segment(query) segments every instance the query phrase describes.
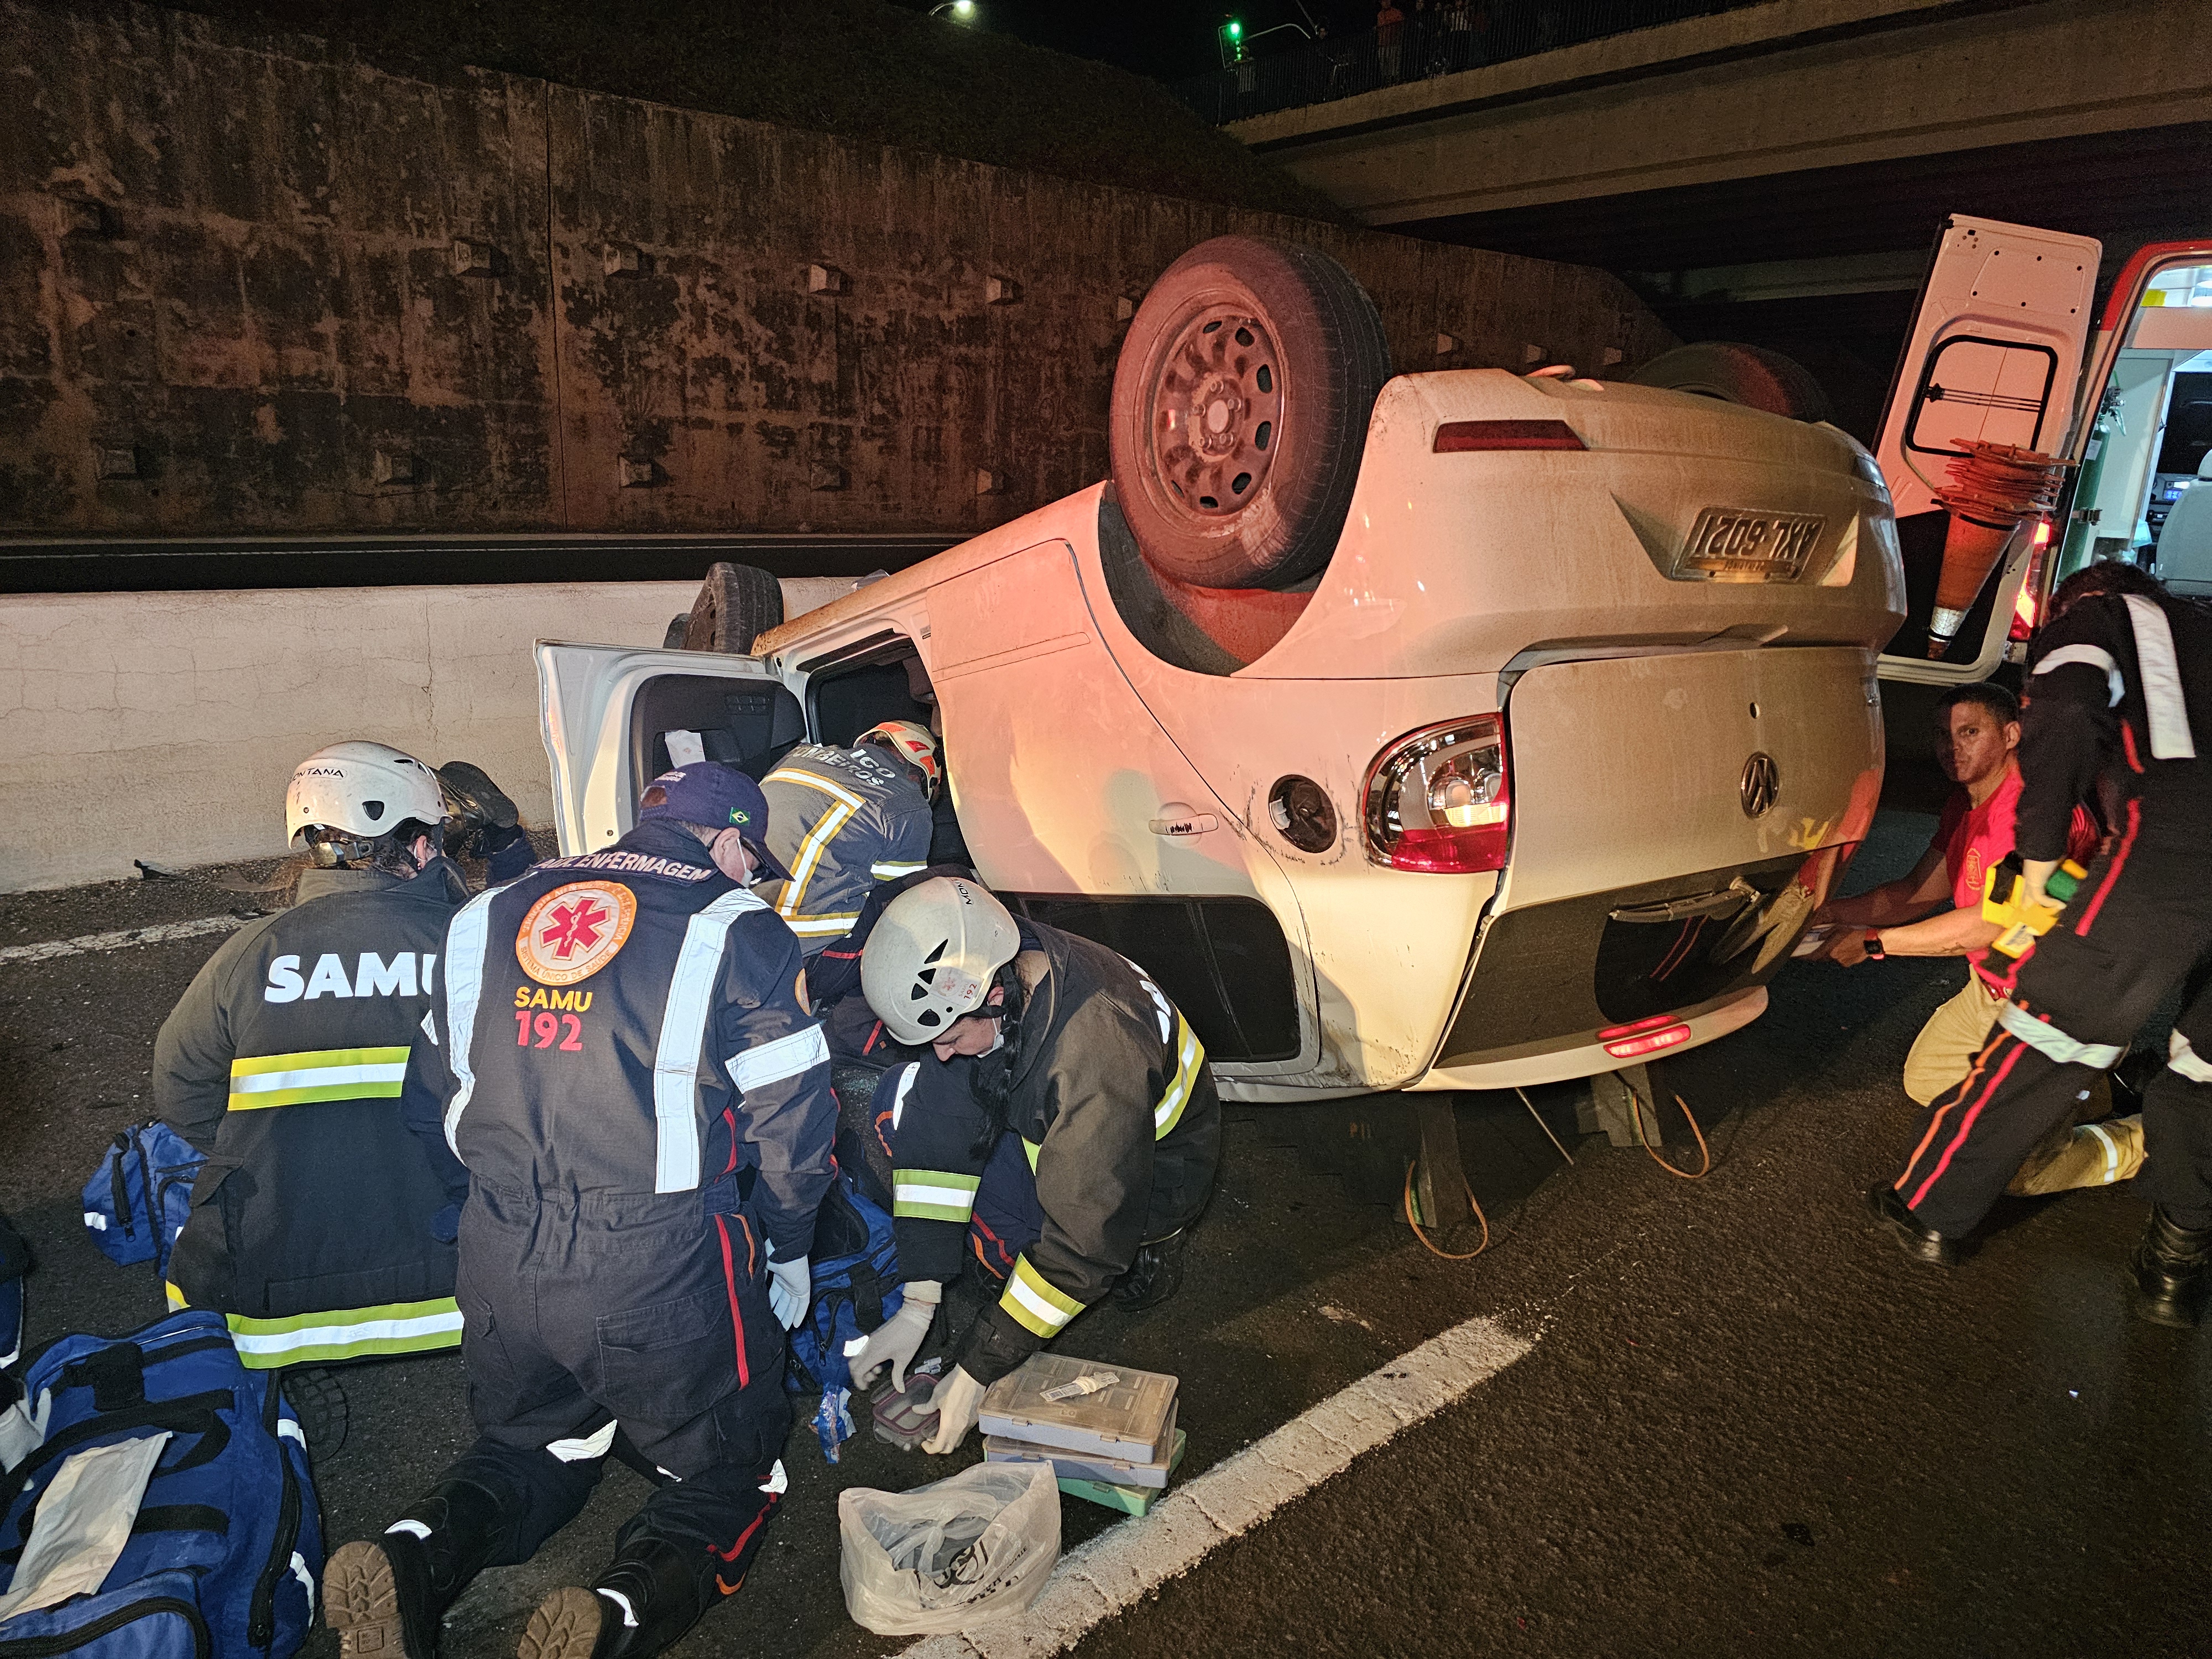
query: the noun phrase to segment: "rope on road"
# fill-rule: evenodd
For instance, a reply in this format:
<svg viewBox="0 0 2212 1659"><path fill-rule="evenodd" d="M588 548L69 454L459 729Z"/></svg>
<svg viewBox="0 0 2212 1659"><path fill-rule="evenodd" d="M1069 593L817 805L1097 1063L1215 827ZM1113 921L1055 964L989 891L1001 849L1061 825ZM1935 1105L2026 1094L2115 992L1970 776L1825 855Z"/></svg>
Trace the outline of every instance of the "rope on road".
<svg viewBox="0 0 2212 1659"><path fill-rule="evenodd" d="M0 947L0 965L21 962L40 961L231 931L246 925L251 917L228 915L28 945Z"/></svg>
<svg viewBox="0 0 2212 1659"><path fill-rule="evenodd" d="M1627 1091L1631 1097L1639 1142L1656 1163L1672 1175L1690 1181L1700 1180L1711 1172L1712 1163L1710 1149L1692 1113L1679 1093L1674 1097L1690 1126L1700 1149L1702 1162L1700 1170L1693 1173L1678 1168L1667 1161L1653 1146L1644 1133L1643 1113L1645 1106L1633 1088ZM1653 1123L1658 1127L1659 1120L1655 1106L1652 1109Z"/></svg>
<svg viewBox="0 0 2212 1659"><path fill-rule="evenodd" d="M1481 1254L1489 1247L1491 1241L1486 1218L1479 1203L1462 1179L1462 1186L1471 1209L1481 1227L1482 1242L1474 1252L1451 1253L1440 1249L1424 1234L1414 1215L1413 1199L1414 1176L1418 1160L1409 1160L1404 1188L1403 1205L1406 1218L1415 1237L1432 1255L1447 1261L1468 1261Z"/></svg>

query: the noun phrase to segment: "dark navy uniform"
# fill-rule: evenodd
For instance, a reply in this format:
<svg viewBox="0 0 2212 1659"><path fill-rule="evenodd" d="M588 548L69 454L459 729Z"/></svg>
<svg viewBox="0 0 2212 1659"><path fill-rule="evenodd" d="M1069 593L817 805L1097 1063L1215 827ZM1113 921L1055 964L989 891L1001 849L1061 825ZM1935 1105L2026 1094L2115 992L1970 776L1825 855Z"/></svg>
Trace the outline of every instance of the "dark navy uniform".
<svg viewBox="0 0 2212 1659"><path fill-rule="evenodd" d="M769 848L791 872L791 879L769 891L777 913L790 925L810 956L848 933L873 885L915 873L929 861L934 826L931 802L922 789L888 753L870 744L851 749L805 744L793 750L761 782L769 809Z"/></svg>
<svg viewBox="0 0 2212 1659"><path fill-rule="evenodd" d="M787 1262L810 1251L816 1210L830 1181L834 1118L825 1042L805 1006L799 943L763 901L714 869L698 839L673 823L649 818L606 851L555 860L470 903L451 928L443 997L409 1088L410 1121L447 1150L457 1190L465 1178L459 1295L476 1444L447 1476L499 1496L498 1537L474 1565L520 1562L584 1506L618 1429L668 1480L617 1536L618 1554L642 1539L673 1546L701 1606L738 1589L784 1486L778 1455L787 1430L783 1333L767 1304L768 1250Z"/></svg>
<svg viewBox="0 0 2212 1659"><path fill-rule="evenodd" d="M410 1054L425 1042L421 1024L435 995L447 925L468 896L458 867L441 858L409 880L375 870L309 868L301 874L297 903L233 934L198 972L158 1035L152 1081L156 1113L206 1158L193 1188L192 1212L170 1259L170 1303L222 1310L248 1367L322 1363L448 1347L460 1340L452 1229L434 1224L447 1196L437 1167L402 1121L399 1098Z"/></svg>
<svg viewBox="0 0 2212 1659"><path fill-rule="evenodd" d="M1150 979L1110 949L1045 925L1024 921L1015 969L1026 991L1004 1048L977 1059L922 1060L886 1076L875 1093L875 1119L888 1128L894 1219L901 1272L907 1279L951 1280L970 1261L1004 1281L1003 1291L957 1347L951 1361L984 1385L1012 1370L1116 1283L1145 1244L1164 1239L1196 1220L1209 1198L1219 1157L1219 1099L1196 1033Z"/></svg>
<svg viewBox="0 0 2212 1659"><path fill-rule="evenodd" d="M2016 847L2027 860L2062 858L2075 801L2101 797L2119 801L2114 832L2075 896L2016 970L2013 993L1967 1079L1921 1112L1897 1192L1923 1226L1956 1238L1980 1221L2028 1150L2085 1098L2094 1073L2117 1064L2137 1030L2212 943L2212 763L2197 756L2198 733L2212 738L2212 614L2184 601L2111 592L2078 600L2037 636L2023 714ZM2173 1029L2168 1066L2145 1093L2144 1127L2152 1194L2174 1219L2190 1229L2212 1228L2212 995L2191 998Z"/></svg>

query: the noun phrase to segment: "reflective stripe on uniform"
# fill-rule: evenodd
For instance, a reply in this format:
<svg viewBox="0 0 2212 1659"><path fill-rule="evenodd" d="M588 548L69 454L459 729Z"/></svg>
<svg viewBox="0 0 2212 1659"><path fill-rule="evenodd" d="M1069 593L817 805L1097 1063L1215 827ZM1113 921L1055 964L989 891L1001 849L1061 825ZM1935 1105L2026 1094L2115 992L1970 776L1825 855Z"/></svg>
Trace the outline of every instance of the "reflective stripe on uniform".
<svg viewBox="0 0 2212 1659"><path fill-rule="evenodd" d="M927 866L921 861L878 860L870 866L871 876L878 881L890 881L918 872Z"/></svg>
<svg viewBox="0 0 2212 1659"><path fill-rule="evenodd" d="M2160 605L2142 595L2124 595L2132 625L2148 720L2149 744L2154 757L2162 760L2195 758L2196 751L2185 705L2169 619Z"/></svg>
<svg viewBox="0 0 2212 1659"><path fill-rule="evenodd" d="M410 1049L405 1046L337 1049L240 1058L232 1062L228 1110L237 1111L358 1098L395 1098L400 1096Z"/></svg>
<svg viewBox="0 0 2212 1659"><path fill-rule="evenodd" d="M938 1170L896 1169L893 1172L894 1216L967 1224L970 1217L981 1177Z"/></svg>
<svg viewBox="0 0 2212 1659"><path fill-rule="evenodd" d="M802 938L819 938L839 939L849 933L858 916L858 913L825 913L811 915L786 915L779 905L779 909L793 933Z"/></svg>
<svg viewBox="0 0 2212 1659"><path fill-rule="evenodd" d="M1018 1258L1000 1304L1018 1323L1042 1339L1051 1340L1083 1309L1083 1305L1048 1283L1024 1255Z"/></svg>
<svg viewBox="0 0 2212 1659"><path fill-rule="evenodd" d="M799 913L805 890L828 847L842 827L865 804L862 798L823 778L797 769L780 769L767 775L763 782L780 782L811 787L831 797L836 803L802 840L797 858L791 862L792 878L785 884L775 906L776 912L804 936L820 936L833 921L842 921L845 925L836 928L836 936L848 931L854 915L839 918L803 918Z"/></svg>
<svg viewBox="0 0 2212 1659"><path fill-rule="evenodd" d="M257 1318L233 1314L224 1315L241 1362L250 1369L272 1369L284 1365L332 1363L381 1355L405 1354L453 1346L459 1342L464 1321L453 1297L448 1297L415 1302L301 1314L277 1318ZM172 1309L191 1305L179 1289L172 1282L165 1286Z"/></svg>
<svg viewBox="0 0 2212 1659"><path fill-rule="evenodd" d="M2201 1084L2212 1084L2212 1066L2196 1053L2188 1039L2179 1030L2170 1033L2168 1067L2190 1081Z"/></svg>
<svg viewBox="0 0 2212 1659"><path fill-rule="evenodd" d="M2036 677L2066 665L2083 665L2097 669L2106 676L2109 697L2108 707L2117 707L2124 695L2124 679L2115 659L2100 646L2078 642L2060 647L2044 656L2034 671Z"/></svg>
<svg viewBox="0 0 2212 1659"><path fill-rule="evenodd" d="M694 1191L700 1183L699 1072L729 929L739 914L768 907L750 891L739 887L720 896L690 918L669 986L655 1057L653 1085L657 1135L655 1192Z"/></svg>
<svg viewBox="0 0 2212 1659"><path fill-rule="evenodd" d="M2100 1144L2104 1160L2100 1184L2110 1184L2117 1179L2119 1172L2121 1155L2118 1147L2104 1127L2095 1122L2079 1126Z"/></svg>
<svg viewBox="0 0 2212 1659"><path fill-rule="evenodd" d="M489 908L496 888L474 898L457 913L448 929L446 955L447 1000L449 1066L457 1087L444 1114L443 1130L450 1149L458 1158L457 1127L471 1097L475 1083L471 1050L485 966Z"/></svg>
<svg viewBox="0 0 2212 1659"><path fill-rule="evenodd" d="M1176 1127L1192 1094L1199 1068L1204 1059L1204 1049L1187 1021L1178 1012L1176 1019L1179 1038L1177 1070L1153 1110L1157 1139L1165 1138Z"/></svg>
<svg viewBox="0 0 2212 1659"><path fill-rule="evenodd" d="M817 1065L827 1064L831 1057L820 1025L810 1024L781 1037L746 1050L727 1061L728 1074L742 1094L802 1073Z"/></svg>
<svg viewBox="0 0 2212 1659"><path fill-rule="evenodd" d="M908 1063L899 1070L892 1095L890 1111L892 1129L896 1133L900 1124L906 1102L919 1073L919 1063Z"/></svg>
<svg viewBox="0 0 2212 1659"><path fill-rule="evenodd" d="M1999 1007L1996 1022L2020 1041L2059 1064L2076 1064L2105 1070L2116 1064L2125 1052L2124 1045L2081 1042L2052 1025L2038 1019L2009 1000Z"/></svg>
<svg viewBox="0 0 2212 1659"><path fill-rule="evenodd" d="M565 1462L587 1461L605 1456L611 1448L618 1424L616 1419L611 1419L592 1435L559 1439L549 1443L544 1449L557 1460Z"/></svg>

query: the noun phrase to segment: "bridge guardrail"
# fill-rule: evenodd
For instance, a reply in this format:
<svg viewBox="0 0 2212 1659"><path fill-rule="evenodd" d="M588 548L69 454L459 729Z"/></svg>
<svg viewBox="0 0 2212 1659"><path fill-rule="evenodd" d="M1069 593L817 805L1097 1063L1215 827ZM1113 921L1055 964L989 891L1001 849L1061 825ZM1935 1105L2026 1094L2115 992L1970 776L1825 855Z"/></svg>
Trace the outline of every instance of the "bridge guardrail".
<svg viewBox="0 0 2212 1659"><path fill-rule="evenodd" d="M1255 57L1219 70L1174 83L1175 94L1202 117L1218 125L1282 110L1327 103L1392 86L1538 55L1545 52L1684 20L1747 9L1769 0L1520 0L1492 6L1471 0L1408 15L1403 22L1360 34L1328 37Z"/></svg>

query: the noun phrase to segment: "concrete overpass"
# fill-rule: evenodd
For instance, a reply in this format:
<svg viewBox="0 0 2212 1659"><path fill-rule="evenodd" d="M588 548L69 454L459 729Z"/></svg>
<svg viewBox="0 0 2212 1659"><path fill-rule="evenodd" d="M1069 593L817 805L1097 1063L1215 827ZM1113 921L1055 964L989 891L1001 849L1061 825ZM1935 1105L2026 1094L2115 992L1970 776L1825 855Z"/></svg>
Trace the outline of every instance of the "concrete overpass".
<svg viewBox="0 0 2212 1659"><path fill-rule="evenodd" d="M1772 0L1236 122L1227 129L1369 224L1449 241L1595 264L1627 275L1684 337L1747 337L1809 357L1847 416L1872 418L1926 250L1944 213L1964 212L2046 225L2121 243L2212 228L2212 10L2204 0Z"/></svg>

